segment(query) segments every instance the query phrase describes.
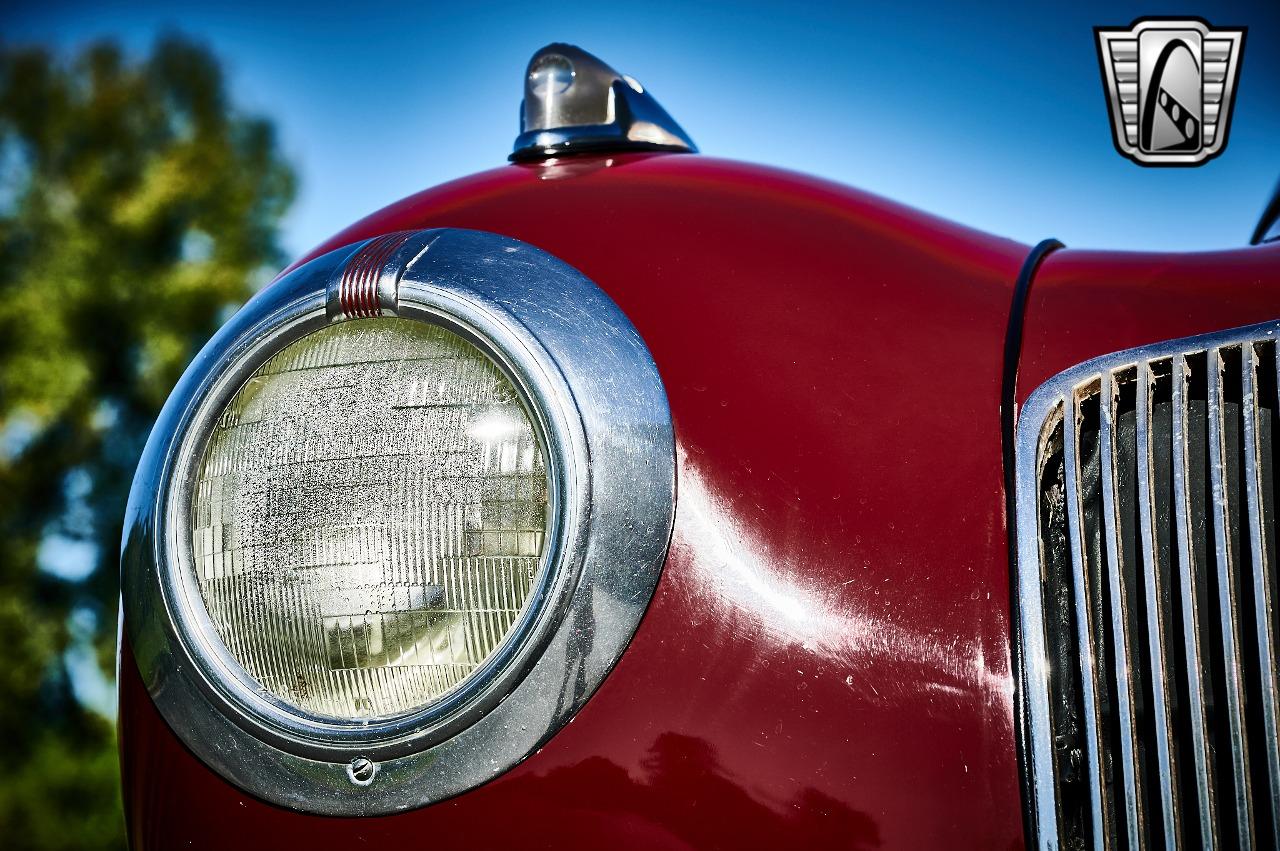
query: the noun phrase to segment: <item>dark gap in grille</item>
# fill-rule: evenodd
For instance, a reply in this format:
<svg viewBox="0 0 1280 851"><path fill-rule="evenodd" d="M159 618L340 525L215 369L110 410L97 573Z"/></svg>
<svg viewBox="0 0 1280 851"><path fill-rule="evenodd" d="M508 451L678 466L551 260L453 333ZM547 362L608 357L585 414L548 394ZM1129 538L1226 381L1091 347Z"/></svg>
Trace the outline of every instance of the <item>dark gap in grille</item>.
<svg viewBox="0 0 1280 851"><path fill-rule="evenodd" d="M1111 617L1111 589L1108 575L1103 531L1104 515L1102 485L1102 433L1099 395L1094 393L1080 400L1078 407L1078 467L1077 478L1081 507L1080 511L1090 633L1094 654L1095 687L1097 708L1104 821L1115 825L1115 830L1122 834L1126 831L1122 769L1118 749L1120 721L1116 708L1117 679L1115 675L1113 623Z"/></svg>
<svg viewBox="0 0 1280 851"><path fill-rule="evenodd" d="M1182 639L1183 609L1182 600L1183 586L1176 545L1173 473L1174 451L1173 363L1168 359L1151 363L1150 402L1150 489L1154 563L1146 566L1156 591L1148 619L1156 624L1147 638L1151 654L1160 654L1164 675L1162 684L1149 677L1147 684L1153 702L1156 689L1163 686L1166 720L1153 715L1152 728L1165 723L1169 752L1168 778L1174 845L1185 842L1196 833L1182 826L1199 822L1197 786L1193 752L1183 742L1191 724L1191 709L1187 686L1188 668L1186 646ZM1164 822L1162 818L1159 824L1160 836L1166 839Z"/></svg>
<svg viewBox="0 0 1280 851"><path fill-rule="evenodd" d="M1276 745L1276 635L1280 635L1275 562L1280 545L1275 520L1280 490L1273 462L1274 439L1280 424L1276 345L1268 339L1130 363L1067 390L1061 415L1039 443L1037 500L1053 762L1060 848L1280 847L1280 783Z"/></svg>
<svg viewBox="0 0 1280 851"><path fill-rule="evenodd" d="M1115 478L1120 558L1120 583L1124 597L1122 615L1128 653L1133 725L1133 737L1137 824L1132 827L1142 842L1154 841L1163 844L1159 820L1150 817L1160 812L1160 799L1146 800L1147 794L1158 793L1161 772L1158 762L1157 736L1150 646L1147 640L1147 615L1150 604L1145 579L1148 568L1140 551L1141 520L1139 512L1137 393L1139 389L1136 369L1127 369L1115 374L1113 429Z"/></svg>
<svg viewBox="0 0 1280 851"><path fill-rule="evenodd" d="M1191 574L1194 608L1185 622L1195 632L1192 638L1200 649L1187 671L1188 681L1195 676L1201 684L1206 752L1202 755L1208 788L1212 791L1220 773L1215 758L1219 737L1214 721L1215 695L1220 695L1219 682L1221 678L1220 649L1220 620L1216 615L1215 575L1209 507L1212 503L1209 472L1207 354L1197 353L1186 357L1185 412L1185 446ZM1218 824L1217 811L1222 802L1217 794L1211 794L1208 801L1211 826Z"/></svg>

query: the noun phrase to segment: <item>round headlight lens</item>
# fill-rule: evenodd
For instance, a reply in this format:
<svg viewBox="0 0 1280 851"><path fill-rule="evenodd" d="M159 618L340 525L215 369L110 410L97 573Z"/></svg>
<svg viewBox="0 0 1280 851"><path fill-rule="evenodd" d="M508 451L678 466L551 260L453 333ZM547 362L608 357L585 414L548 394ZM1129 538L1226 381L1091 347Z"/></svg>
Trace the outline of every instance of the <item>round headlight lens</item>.
<svg viewBox="0 0 1280 851"><path fill-rule="evenodd" d="M548 478L544 448L512 380L479 347L442 326L401 318L372 318L335 323L293 342L255 371L227 405L213 430L191 494L192 570L213 627L231 655L266 691L303 712L333 719L384 718L415 712L459 687L502 647L520 621L544 570L548 509Z"/></svg>

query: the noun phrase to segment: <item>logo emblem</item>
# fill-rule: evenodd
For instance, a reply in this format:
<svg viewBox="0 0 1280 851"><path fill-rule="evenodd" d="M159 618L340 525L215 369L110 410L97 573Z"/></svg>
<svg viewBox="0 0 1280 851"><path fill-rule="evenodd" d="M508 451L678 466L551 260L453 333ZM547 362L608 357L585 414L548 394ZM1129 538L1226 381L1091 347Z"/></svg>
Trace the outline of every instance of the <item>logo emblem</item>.
<svg viewBox="0 0 1280 851"><path fill-rule="evenodd" d="M1246 28L1213 28L1200 19L1142 19L1127 27L1095 27L1099 57L1116 148L1124 156L1144 166L1196 166L1218 155L1225 149Z"/></svg>

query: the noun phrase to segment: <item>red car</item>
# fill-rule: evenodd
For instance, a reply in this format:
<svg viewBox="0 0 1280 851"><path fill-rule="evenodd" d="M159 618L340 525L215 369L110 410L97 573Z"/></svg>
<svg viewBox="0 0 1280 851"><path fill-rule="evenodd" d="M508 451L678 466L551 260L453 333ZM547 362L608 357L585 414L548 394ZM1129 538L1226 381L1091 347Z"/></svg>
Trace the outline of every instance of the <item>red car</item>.
<svg viewBox="0 0 1280 851"><path fill-rule="evenodd" d="M1277 332L1280 328L1280 244L1183 255L1077 251L1049 239L1029 249L816 178L706 158L639 84L576 48L552 44L532 59L513 164L414 195L354 225L286 271L233 318L195 359L158 420L138 470L125 523L119 720L126 810L133 848L1109 848L1276 847L1280 829L1280 756L1277 749Z"/></svg>

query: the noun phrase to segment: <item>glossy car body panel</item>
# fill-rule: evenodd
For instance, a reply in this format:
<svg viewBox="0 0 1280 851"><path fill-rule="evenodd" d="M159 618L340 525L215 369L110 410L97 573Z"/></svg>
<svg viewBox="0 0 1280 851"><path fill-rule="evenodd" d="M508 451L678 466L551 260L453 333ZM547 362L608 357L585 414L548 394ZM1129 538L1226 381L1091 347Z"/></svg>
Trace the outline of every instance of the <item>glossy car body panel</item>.
<svg viewBox="0 0 1280 851"><path fill-rule="evenodd" d="M275 809L228 785L183 749L153 709L126 652L120 694L127 810L135 849L351 846L597 848L1014 848L1024 842L1010 670L1010 576L1002 481L1000 393L1004 339L1015 279L1028 250L839 186L786 173L687 155L628 155L505 167L416 195L358 223L316 252L393 230L442 226L488 230L530 242L581 270L615 300L645 338L667 387L677 435L678 497L673 543L653 602L626 654L574 721L527 761L476 790L425 809L379 819L326 819ZM1046 259L1031 290L1019 393L1079 359L1135 343L1273 317L1265 284L1247 282L1246 266L1276 267L1275 251L1169 258L1060 251ZM1202 308L1222 263L1237 269L1243 307ZM1180 293L1153 314L1154 288L1167 283ZM1098 322L1099 299L1118 315Z"/></svg>
<svg viewBox="0 0 1280 851"><path fill-rule="evenodd" d="M1036 276L1025 311L1024 338L1018 384L1019 403L1047 379L1065 369L1093 357L1159 341L1210 333L1280 318L1280 243L1246 249L1169 255L1137 252L1058 251L1047 257Z"/></svg>

